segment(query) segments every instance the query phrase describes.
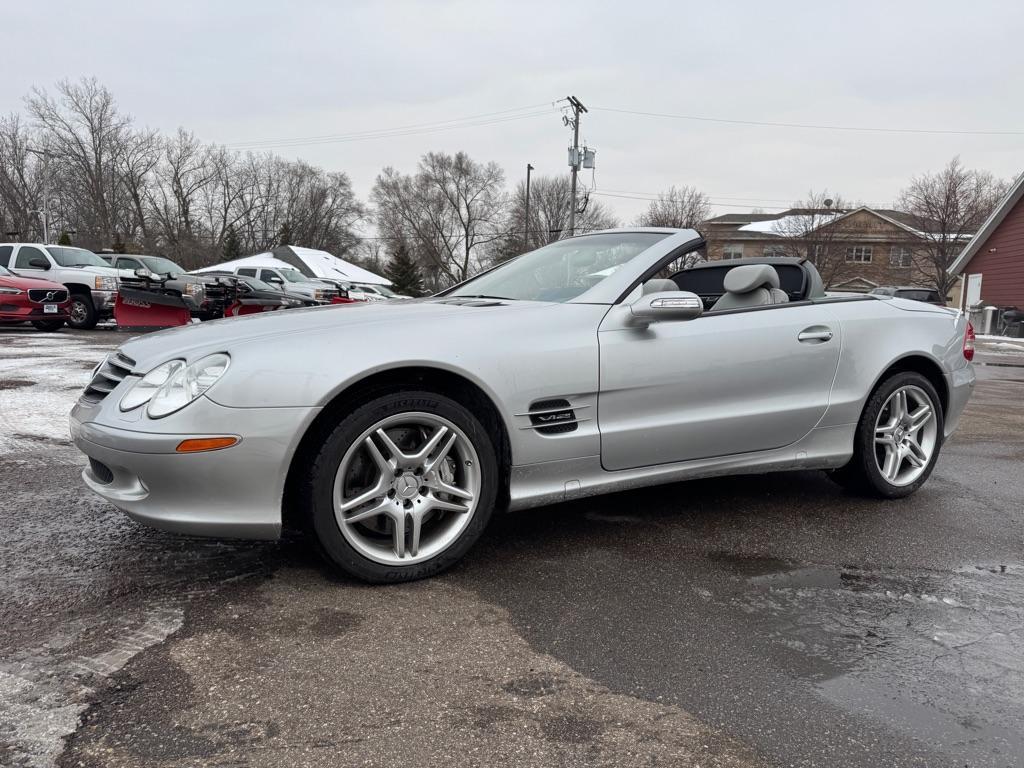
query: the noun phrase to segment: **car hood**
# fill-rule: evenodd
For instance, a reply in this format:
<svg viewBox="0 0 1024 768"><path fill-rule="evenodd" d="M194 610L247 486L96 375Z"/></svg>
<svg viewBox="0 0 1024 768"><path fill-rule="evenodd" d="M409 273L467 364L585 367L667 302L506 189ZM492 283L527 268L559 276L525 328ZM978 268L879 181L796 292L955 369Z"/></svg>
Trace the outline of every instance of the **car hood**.
<svg viewBox="0 0 1024 768"><path fill-rule="evenodd" d="M66 290L65 286L51 281L32 278L12 277L0 276L0 286L4 286L16 288L23 290L35 289L58 290Z"/></svg>
<svg viewBox="0 0 1024 768"><path fill-rule="evenodd" d="M61 267L61 269L73 270L78 272L103 276L111 276L116 278L123 277L135 277L134 272L130 270L123 270L112 267L88 266L82 266L80 267Z"/></svg>
<svg viewBox="0 0 1024 768"><path fill-rule="evenodd" d="M439 324L470 320L481 313L499 313L518 312L550 304L538 302L461 301L436 299L395 302L354 303L262 313L199 323L149 334L128 341L122 348L123 353L134 360L139 370L145 370L174 357L192 358L217 351L228 351L239 345L302 334L304 339L313 334L324 334L338 347L352 341L362 341L368 333L378 330L393 332L395 326L408 326L411 334L421 333L425 323Z"/></svg>

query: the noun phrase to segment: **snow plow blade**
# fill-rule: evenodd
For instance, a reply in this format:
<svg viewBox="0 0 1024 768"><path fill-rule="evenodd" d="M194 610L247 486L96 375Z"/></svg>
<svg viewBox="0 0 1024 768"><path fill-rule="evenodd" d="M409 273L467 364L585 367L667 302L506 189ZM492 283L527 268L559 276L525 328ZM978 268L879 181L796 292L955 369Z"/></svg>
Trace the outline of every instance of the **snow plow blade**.
<svg viewBox="0 0 1024 768"><path fill-rule="evenodd" d="M125 328L165 328L186 325L190 322L190 311L179 297L158 294L152 291L134 289L122 286L115 301L114 316L117 326Z"/></svg>

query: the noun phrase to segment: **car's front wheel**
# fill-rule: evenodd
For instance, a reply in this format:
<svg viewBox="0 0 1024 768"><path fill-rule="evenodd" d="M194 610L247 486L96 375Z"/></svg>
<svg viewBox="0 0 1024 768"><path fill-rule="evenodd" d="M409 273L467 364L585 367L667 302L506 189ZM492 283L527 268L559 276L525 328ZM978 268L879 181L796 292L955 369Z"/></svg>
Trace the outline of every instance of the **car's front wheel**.
<svg viewBox="0 0 1024 768"><path fill-rule="evenodd" d="M910 495L922 486L931 474L939 455L944 433L944 422L941 401L934 387L927 378L917 372L898 372L883 380L867 401L856 431L853 457L847 465L831 474L833 479L849 489L885 498L900 498Z"/></svg>
<svg viewBox="0 0 1024 768"><path fill-rule="evenodd" d="M89 330L95 328L100 318L90 295L86 293L76 293L71 295L71 300L67 323L69 327L79 330Z"/></svg>
<svg viewBox="0 0 1024 768"><path fill-rule="evenodd" d="M313 462L303 494L310 513L313 532L327 559L348 573L369 582L380 583L407 581L434 575L460 560L481 535L491 516L497 493L499 473L494 448L482 424L468 409L447 397L427 392L402 392L379 397L351 412L327 437Z"/></svg>

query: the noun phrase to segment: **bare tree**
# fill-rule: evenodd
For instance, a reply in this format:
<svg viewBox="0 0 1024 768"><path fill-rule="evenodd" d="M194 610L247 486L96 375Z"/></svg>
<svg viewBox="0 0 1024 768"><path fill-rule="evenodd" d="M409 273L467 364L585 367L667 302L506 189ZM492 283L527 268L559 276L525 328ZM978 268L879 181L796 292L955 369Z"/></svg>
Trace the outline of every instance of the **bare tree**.
<svg viewBox="0 0 1024 768"><path fill-rule="evenodd" d="M119 113L112 94L91 77L75 83L65 80L57 84L57 97L52 97L42 89L34 89L26 101L30 113L41 130L43 144L55 156L56 166L49 169L50 173L59 174L63 181L58 193L77 197L77 228L88 244L95 245L114 241L119 177L118 171L130 118Z"/></svg>
<svg viewBox="0 0 1024 768"><path fill-rule="evenodd" d="M32 211L40 208L42 191L42 163L27 151L33 140L31 132L17 114L0 119L0 237L9 232L18 232L23 237L29 237L38 230L41 235L41 228L37 216Z"/></svg>
<svg viewBox="0 0 1024 768"><path fill-rule="evenodd" d="M480 267L485 248L500 237L506 202L503 171L494 163L479 163L460 152L454 155L435 153L424 154L414 175L405 175L388 166L378 177L372 195L377 226L385 236L397 241L404 237L412 246L418 258L429 267L428 279L433 283L432 287L459 282L472 275Z"/></svg>
<svg viewBox="0 0 1024 768"><path fill-rule="evenodd" d="M949 272L949 267L974 233L983 223L1008 189L1008 182L997 179L989 172L964 168L957 155L938 173L927 173L912 179L909 186L900 193L898 207L914 216L915 224L926 246L916 251L914 257L915 267L934 285L941 295L947 296L956 279Z"/></svg>
<svg viewBox="0 0 1024 768"><path fill-rule="evenodd" d="M711 206L708 197L695 187L686 185L678 187L673 186L666 192L659 194L656 200L651 201L646 212L640 216L637 222L638 226L681 228L697 229L711 216Z"/></svg>
<svg viewBox="0 0 1024 768"><path fill-rule="evenodd" d="M841 280L850 269L846 261L846 236L848 232L846 220L841 217L851 209L840 195L831 193L827 190L815 193L812 189L805 200L794 203L793 212L772 223L772 232L780 237L779 247L785 255L807 259L816 267L826 287L833 285Z"/></svg>

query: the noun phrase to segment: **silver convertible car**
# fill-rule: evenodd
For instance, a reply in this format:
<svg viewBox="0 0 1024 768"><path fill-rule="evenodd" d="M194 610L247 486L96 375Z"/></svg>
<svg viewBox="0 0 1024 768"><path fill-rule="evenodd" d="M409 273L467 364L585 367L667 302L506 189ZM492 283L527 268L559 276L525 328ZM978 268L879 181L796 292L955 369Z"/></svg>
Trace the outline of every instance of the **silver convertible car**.
<svg viewBox="0 0 1024 768"><path fill-rule="evenodd" d="M287 524L308 530L329 562L370 582L396 582L433 575L464 557L496 510L518 509L614 491L714 475L805 469L826 469L842 486L886 498L907 496L926 482L973 389L973 335L963 314L918 302L879 296L827 296L815 267L800 259L710 261L674 273L670 266L705 244L693 230L633 229L600 232L554 242L425 300L335 306L247 316L165 331L130 340L99 366L70 417L74 442L90 459L82 475L89 488L139 521L172 531L223 537L275 538Z"/></svg>

